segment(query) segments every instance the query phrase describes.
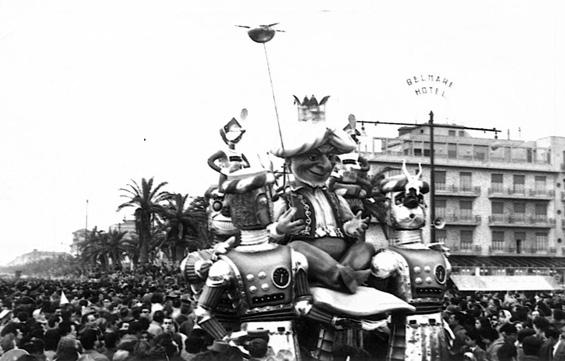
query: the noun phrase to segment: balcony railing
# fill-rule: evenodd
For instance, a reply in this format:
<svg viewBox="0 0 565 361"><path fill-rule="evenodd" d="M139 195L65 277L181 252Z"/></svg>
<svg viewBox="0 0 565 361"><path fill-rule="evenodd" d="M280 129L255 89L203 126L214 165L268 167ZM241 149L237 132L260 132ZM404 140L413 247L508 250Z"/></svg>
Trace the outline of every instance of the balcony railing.
<svg viewBox="0 0 565 361"><path fill-rule="evenodd" d="M555 254L555 252L552 253L552 248L526 247L520 247L520 249L511 246L497 247L493 246L489 246L489 254L509 254L516 255L520 254L525 255L534 255L545 254L543 255L551 254Z"/></svg>
<svg viewBox="0 0 565 361"><path fill-rule="evenodd" d="M555 190L541 189L517 188L492 187L488 189L488 196L507 196L513 198L517 197L524 198L545 198L549 199L555 196Z"/></svg>
<svg viewBox="0 0 565 361"><path fill-rule="evenodd" d="M517 214L515 213L511 215L494 214L489 217L489 225L514 225L518 226L547 227L554 227L556 223L555 218L549 218L546 216L540 216L521 214Z"/></svg>
<svg viewBox="0 0 565 361"><path fill-rule="evenodd" d="M481 215L474 215L465 213L445 214L445 212L440 211L439 213L436 209L436 216L444 218L446 224L470 224L477 225L481 223Z"/></svg>
<svg viewBox="0 0 565 361"><path fill-rule="evenodd" d="M435 154L436 159L443 159L482 162L500 162L518 164L532 164L547 165L551 164L549 157L543 155L549 151L548 148L501 146L497 151L491 150L484 152L479 150L485 145L473 145L474 149L471 153L462 152L458 143L458 151L448 151L448 143L452 145L453 139L445 137L437 136ZM371 153L375 155L387 155L399 157L405 157L407 156L429 158L429 143L425 140L401 138L384 138L374 137L372 138L364 138L359 147L359 151L363 153ZM510 149L523 149L523 154L519 155L513 153ZM530 157L526 154L529 150L533 156ZM503 153L499 150L502 149Z"/></svg>
<svg viewBox="0 0 565 361"><path fill-rule="evenodd" d="M435 190L436 194L448 195L450 194L460 196L479 196L481 192L481 187L475 186L464 186L448 185L444 183L435 183Z"/></svg>

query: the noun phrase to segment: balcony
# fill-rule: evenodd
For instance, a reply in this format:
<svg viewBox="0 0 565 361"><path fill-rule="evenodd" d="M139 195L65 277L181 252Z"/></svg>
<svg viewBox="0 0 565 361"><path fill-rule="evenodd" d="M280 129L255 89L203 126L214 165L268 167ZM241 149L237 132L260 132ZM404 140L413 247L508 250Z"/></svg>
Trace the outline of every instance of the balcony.
<svg viewBox="0 0 565 361"><path fill-rule="evenodd" d="M473 245L469 243L459 243L461 244L450 246L447 247L450 249L450 254L463 255L481 255L482 250L482 246L478 245Z"/></svg>
<svg viewBox="0 0 565 361"><path fill-rule="evenodd" d="M553 171L555 167L551 163L548 156L549 148L500 146L497 150L485 149L486 144L469 144L475 141L471 138L458 138L436 135L435 140L435 159L437 165L454 166L467 166L475 168L490 168L495 167L507 169L522 169L526 165L530 170ZM381 162L388 162L399 163L407 159L416 163L427 163L430 154L428 135L411 135L397 138L363 137L359 147L359 152L369 160L377 160ZM450 150L448 144L456 144L457 150ZM460 140L466 144L457 144ZM467 148L472 145L472 152Z"/></svg>
<svg viewBox="0 0 565 361"><path fill-rule="evenodd" d="M445 219L446 225L471 225L475 226L481 223L481 215L474 215L466 213L461 213L461 212L453 214L445 214L445 212L439 212L438 213L436 209L436 215Z"/></svg>
<svg viewBox="0 0 565 361"><path fill-rule="evenodd" d="M493 246L489 246L489 255L521 255L526 256L545 255L543 256L551 255L555 255L555 252L551 254L551 249L546 248L528 247L521 247L518 254L518 249L515 247L507 246L501 247L503 248Z"/></svg>
<svg viewBox="0 0 565 361"><path fill-rule="evenodd" d="M555 194L555 190L537 189L515 188L491 187L488 191L489 198L499 198L522 199L546 200L550 200L554 198Z"/></svg>
<svg viewBox="0 0 565 361"><path fill-rule="evenodd" d="M435 194L445 196L468 197L478 197L481 192L481 187L476 186L462 187L454 185L447 185L444 183L435 183Z"/></svg>
<svg viewBox="0 0 565 361"><path fill-rule="evenodd" d="M555 227L556 222L554 218L549 218L546 216L535 216L523 214L504 215L500 214L494 214L489 217L489 226L508 227L538 228L551 228Z"/></svg>

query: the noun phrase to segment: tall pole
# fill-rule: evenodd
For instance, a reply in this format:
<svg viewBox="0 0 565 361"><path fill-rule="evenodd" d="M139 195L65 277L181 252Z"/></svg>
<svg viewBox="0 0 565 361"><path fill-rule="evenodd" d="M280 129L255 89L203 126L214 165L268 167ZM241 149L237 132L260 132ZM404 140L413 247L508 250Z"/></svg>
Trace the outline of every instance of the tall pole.
<svg viewBox="0 0 565 361"><path fill-rule="evenodd" d="M434 166L435 168L434 149L434 134L433 113L434 112L430 111L429 116L429 123L430 139L430 222L432 223L430 229L430 243L435 243L435 228L434 224L435 216L435 173Z"/></svg>
<svg viewBox="0 0 565 361"><path fill-rule="evenodd" d="M88 223L88 204L89 202L87 198L86 202L85 213L85 243L87 239Z"/></svg>

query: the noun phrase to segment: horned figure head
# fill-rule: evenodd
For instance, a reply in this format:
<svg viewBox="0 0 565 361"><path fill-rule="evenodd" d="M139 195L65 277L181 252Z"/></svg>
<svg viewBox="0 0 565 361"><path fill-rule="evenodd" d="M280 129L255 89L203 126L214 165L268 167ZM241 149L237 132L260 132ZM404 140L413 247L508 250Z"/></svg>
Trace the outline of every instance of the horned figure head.
<svg viewBox="0 0 565 361"><path fill-rule="evenodd" d="M422 168L420 163L417 174L413 175L408 172L405 161L403 162L401 175L384 178L380 184L380 190L386 197L385 205L386 211L386 223L394 230L414 230L422 228L425 224L425 204L423 195L430 191L428 183L422 180Z"/></svg>

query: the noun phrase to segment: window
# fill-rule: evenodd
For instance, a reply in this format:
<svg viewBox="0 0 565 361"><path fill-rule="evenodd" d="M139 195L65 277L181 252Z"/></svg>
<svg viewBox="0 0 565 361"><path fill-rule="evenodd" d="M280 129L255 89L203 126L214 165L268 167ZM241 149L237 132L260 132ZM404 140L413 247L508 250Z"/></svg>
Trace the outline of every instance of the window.
<svg viewBox="0 0 565 361"><path fill-rule="evenodd" d="M546 193L546 176L535 176L535 190L536 194L542 194Z"/></svg>
<svg viewBox="0 0 565 361"><path fill-rule="evenodd" d="M468 220L472 219L472 207L473 201L462 200L459 202L460 218L463 219Z"/></svg>
<svg viewBox="0 0 565 361"><path fill-rule="evenodd" d="M448 130L448 136L456 136L456 131L454 130Z"/></svg>
<svg viewBox="0 0 565 361"><path fill-rule="evenodd" d="M525 176L523 175L514 175L513 178L513 189L514 193L518 193L522 194L525 193Z"/></svg>
<svg viewBox="0 0 565 361"><path fill-rule="evenodd" d="M462 159L467 159L472 160L473 158L473 146L468 144L459 144L458 149L458 154L461 158Z"/></svg>
<svg viewBox="0 0 565 361"><path fill-rule="evenodd" d="M546 250L548 245L548 237L546 232L536 232L535 245L535 249L538 250Z"/></svg>
<svg viewBox="0 0 565 361"><path fill-rule="evenodd" d="M516 253L519 254L523 252L523 247L525 242L526 236L525 232L514 232L514 238L516 249Z"/></svg>
<svg viewBox="0 0 565 361"><path fill-rule="evenodd" d="M535 220L538 222L542 221L542 222L547 220L547 207L545 203L536 203L535 206Z"/></svg>
<svg viewBox="0 0 565 361"><path fill-rule="evenodd" d="M492 234L492 250L498 251L502 251L504 248L504 231L493 231Z"/></svg>
<svg viewBox="0 0 565 361"><path fill-rule="evenodd" d="M474 160L478 160L482 161L486 159L486 155L488 154L488 147L486 146L479 145L475 145L473 146L474 150Z"/></svg>
<svg viewBox="0 0 565 361"><path fill-rule="evenodd" d="M503 192L503 174L491 174L491 187L493 192L499 192L497 193Z"/></svg>
<svg viewBox="0 0 565 361"><path fill-rule="evenodd" d="M435 232L435 241L439 243L443 243L445 244L447 240L447 231L444 229L436 229Z"/></svg>
<svg viewBox="0 0 565 361"><path fill-rule="evenodd" d="M523 202L517 202L513 203L513 211L514 209L513 219L517 221L523 222L525 219L525 203Z"/></svg>
<svg viewBox="0 0 565 361"><path fill-rule="evenodd" d="M471 191L472 189L472 173L470 172L460 172L460 190L463 191Z"/></svg>
<svg viewBox="0 0 565 361"><path fill-rule="evenodd" d="M473 239L473 231L471 230L461 230L460 233L461 249L466 250L470 250L472 249Z"/></svg>
<svg viewBox="0 0 565 361"><path fill-rule="evenodd" d="M435 188L437 190L445 190L446 188L446 172L444 171L434 171L435 180L434 178Z"/></svg>
<svg viewBox="0 0 565 361"><path fill-rule="evenodd" d="M436 200L435 201L435 205L436 217L440 217L445 218L446 216L446 200L442 199L438 199Z"/></svg>
<svg viewBox="0 0 565 361"><path fill-rule="evenodd" d="M448 144L448 158L457 158L457 144L449 143Z"/></svg>
<svg viewBox="0 0 565 361"><path fill-rule="evenodd" d="M495 214L503 214L503 202L492 202L492 213Z"/></svg>

